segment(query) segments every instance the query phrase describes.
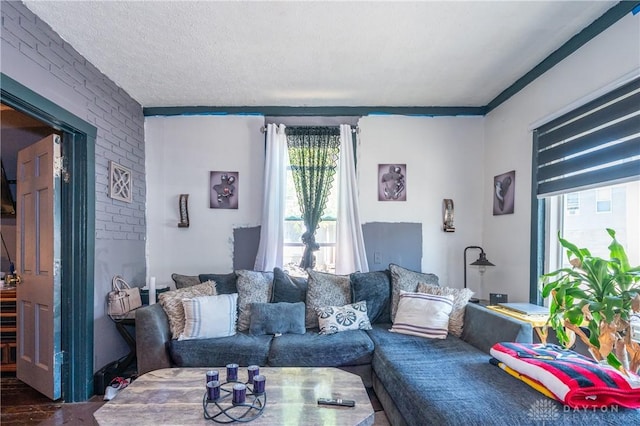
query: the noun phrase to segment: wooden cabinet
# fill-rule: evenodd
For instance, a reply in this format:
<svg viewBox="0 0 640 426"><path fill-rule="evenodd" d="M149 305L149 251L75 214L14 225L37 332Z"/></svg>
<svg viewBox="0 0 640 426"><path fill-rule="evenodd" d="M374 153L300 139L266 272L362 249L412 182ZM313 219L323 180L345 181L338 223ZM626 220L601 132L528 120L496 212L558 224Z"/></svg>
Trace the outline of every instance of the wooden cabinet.
<svg viewBox="0 0 640 426"><path fill-rule="evenodd" d="M0 292L0 342L1 356L0 371L16 371L16 332L17 328L16 307L16 289L2 289Z"/></svg>

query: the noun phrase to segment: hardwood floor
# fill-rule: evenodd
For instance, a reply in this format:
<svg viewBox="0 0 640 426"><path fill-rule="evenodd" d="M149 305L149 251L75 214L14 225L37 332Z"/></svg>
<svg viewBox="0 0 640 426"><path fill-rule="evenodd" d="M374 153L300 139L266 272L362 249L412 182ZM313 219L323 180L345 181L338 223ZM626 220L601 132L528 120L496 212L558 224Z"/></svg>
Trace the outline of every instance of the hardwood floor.
<svg viewBox="0 0 640 426"><path fill-rule="evenodd" d="M93 424L92 413L105 403L99 395L84 403L65 403L61 401L52 401L19 380L13 374L4 373L0 379L0 425L5 426L32 426L39 425L48 426L68 424L67 425Z"/></svg>

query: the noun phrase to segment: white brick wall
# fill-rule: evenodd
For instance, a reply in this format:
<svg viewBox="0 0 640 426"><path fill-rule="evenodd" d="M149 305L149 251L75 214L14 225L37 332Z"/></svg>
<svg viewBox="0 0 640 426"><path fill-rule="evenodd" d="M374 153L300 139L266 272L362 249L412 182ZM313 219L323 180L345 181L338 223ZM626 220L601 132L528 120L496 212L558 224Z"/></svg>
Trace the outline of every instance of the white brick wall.
<svg viewBox="0 0 640 426"><path fill-rule="evenodd" d="M0 5L2 18L1 33L1 50L10 49L28 59L27 63L36 69L29 71L47 75L57 83L55 89L73 102L73 108L61 105L97 128L96 151L96 240L144 240L146 231L145 220L145 188L144 119L141 106L123 90L110 80L62 39L45 23L19 2L2 1ZM133 202L129 204L108 198L108 168L111 160L131 169L133 178ZM0 63L3 73L4 65Z"/></svg>

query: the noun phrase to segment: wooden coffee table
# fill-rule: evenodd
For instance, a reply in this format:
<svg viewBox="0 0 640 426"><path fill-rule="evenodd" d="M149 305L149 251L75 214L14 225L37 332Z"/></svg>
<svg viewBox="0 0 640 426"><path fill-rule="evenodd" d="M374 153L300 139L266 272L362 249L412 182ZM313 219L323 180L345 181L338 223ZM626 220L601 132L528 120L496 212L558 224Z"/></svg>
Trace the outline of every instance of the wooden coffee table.
<svg viewBox="0 0 640 426"><path fill-rule="evenodd" d="M374 424L374 412L360 377L336 368L290 367L284 368L260 367L260 373L266 377L267 404L262 415L249 423L253 425L358 425L369 426ZM226 379L226 367L209 368L171 368L152 371L142 375L94 413L95 420L100 426L185 425L216 425L212 421L204 419L202 402L205 391L205 374L207 370L219 369L221 381ZM317 405L317 398L338 398L356 400L354 408ZM246 367L240 367L239 380L246 381Z"/></svg>

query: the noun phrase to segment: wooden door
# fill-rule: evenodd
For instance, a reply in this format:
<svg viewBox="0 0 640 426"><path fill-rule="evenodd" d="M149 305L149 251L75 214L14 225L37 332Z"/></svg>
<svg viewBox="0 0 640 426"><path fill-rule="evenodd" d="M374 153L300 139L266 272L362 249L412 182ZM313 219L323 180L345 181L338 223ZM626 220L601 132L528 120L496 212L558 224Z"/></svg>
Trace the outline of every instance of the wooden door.
<svg viewBox="0 0 640 426"><path fill-rule="evenodd" d="M60 136L51 135L18 152L17 183L17 226L16 271L21 279L17 286L17 378L54 400L61 398L61 374L62 358L60 328L60 294L59 227L55 225L60 216L56 201L59 197L60 176L55 176L56 166L60 160Z"/></svg>

